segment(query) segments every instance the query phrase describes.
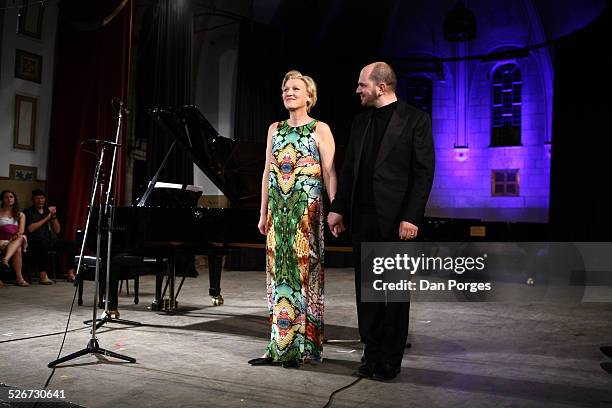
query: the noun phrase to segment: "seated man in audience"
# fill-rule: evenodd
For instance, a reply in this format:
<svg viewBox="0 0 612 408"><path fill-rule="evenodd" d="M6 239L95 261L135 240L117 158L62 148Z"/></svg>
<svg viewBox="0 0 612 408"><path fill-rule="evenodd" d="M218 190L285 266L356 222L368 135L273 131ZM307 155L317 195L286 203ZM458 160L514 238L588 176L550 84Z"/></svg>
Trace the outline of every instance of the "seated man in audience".
<svg viewBox="0 0 612 408"><path fill-rule="evenodd" d="M69 259L69 263L70 267L65 275L68 281L73 282L75 278L74 256L76 251L76 245L74 241L61 239L57 237L61 230L60 224L57 218L57 211L55 207L51 206L47 206L47 197L45 192L41 190L34 190L32 193L32 206L23 210L26 217L26 229L28 238L30 257L33 269L40 274L40 283L45 284L52 284L53 282L48 277L48 272L50 267L48 251L52 250L66 254Z"/></svg>

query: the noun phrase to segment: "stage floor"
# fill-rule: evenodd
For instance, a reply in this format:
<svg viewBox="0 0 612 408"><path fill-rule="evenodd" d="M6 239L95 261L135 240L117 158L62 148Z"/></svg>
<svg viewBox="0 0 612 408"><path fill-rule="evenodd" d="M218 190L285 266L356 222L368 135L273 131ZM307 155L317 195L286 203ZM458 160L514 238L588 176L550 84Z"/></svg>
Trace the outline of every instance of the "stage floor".
<svg viewBox="0 0 612 408"><path fill-rule="evenodd" d="M223 271L222 283L225 305L212 308L207 292L208 277L188 278L179 298L181 309L174 315L147 311L154 289L154 276L141 277L140 304L134 305L124 289L120 299L121 318L142 322L140 327L109 324L98 331L99 346L138 359L136 364L119 362L114 359L87 355L58 367L48 389L63 390L67 401L86 407L269 407L296 406L323 407L333 391L354 382L351 372L360 364L361 348L358 340L352 269L327 269L326 274L326 338L332 341L324 347L324 363L307 365L299 369L248 366L247 360L259 356L267 343L268 332L264 272ZM365 379L336 394L331 407L527 407L610 406L612 402L612 377L598 366L603 359L598 347L612 343L612 303L558 304L456 303L412 302L410 336L412 347L405 354L400 375L393 382L383 383ZM50 287L34 284L26 289L7 284L0 292L0 382L22 389L41 389L50 373L46 363L56 359L62 335L22 339L64 330L74 290L72 285L61 281ZM68 334L62 355L84 348L90 336L81 321L91 318L92 282L85 282L85 304L74 308L70 329L81 329Z"/></svg>

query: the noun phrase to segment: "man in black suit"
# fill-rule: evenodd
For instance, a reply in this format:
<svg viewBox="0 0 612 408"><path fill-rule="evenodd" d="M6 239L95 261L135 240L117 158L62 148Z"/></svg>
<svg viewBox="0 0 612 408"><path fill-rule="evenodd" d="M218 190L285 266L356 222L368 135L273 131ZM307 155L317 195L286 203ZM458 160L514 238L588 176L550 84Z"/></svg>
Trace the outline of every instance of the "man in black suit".
<svg viewBox="0 0 612 408"><path fill-rule="evenodd" d="M412 240L417 238L432 184L434 172L434 150L430 119L427 114L397 99L396 92L397 78L392 68L384 62L375 62L361 69L356 92L360 97L362 105L371 108L354 118L344 164L338 179L338 189L327 220L332 233L336 236L344 230L346 220L351 228L355 270L355 282L359 330L362 341L365 345L364 354L365 360L354 375L385 381L395 378L399 372L408 334L409 314L409 302L361 302L361 243Z"/></svg>

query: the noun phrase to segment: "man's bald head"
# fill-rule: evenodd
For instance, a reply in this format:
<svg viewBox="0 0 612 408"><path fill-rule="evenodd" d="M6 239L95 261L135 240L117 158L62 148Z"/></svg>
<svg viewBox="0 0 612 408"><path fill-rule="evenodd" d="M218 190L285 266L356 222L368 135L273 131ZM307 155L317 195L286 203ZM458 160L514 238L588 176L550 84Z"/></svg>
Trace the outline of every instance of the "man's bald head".
<svg viewBox="0 0 612 408"><path fill-rule="evenodd" d="M394 71L388 63L382 62L374 62L363 68L369 72L369 79L373 81L376 85L382 83L386 84L390 91L395 92L397 87L397 77Z"/></svg>

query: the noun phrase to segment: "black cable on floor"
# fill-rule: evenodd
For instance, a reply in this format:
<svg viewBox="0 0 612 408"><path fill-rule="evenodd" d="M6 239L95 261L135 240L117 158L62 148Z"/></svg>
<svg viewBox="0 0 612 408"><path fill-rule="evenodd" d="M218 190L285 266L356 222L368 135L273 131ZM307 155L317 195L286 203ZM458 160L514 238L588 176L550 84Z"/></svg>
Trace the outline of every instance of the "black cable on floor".
<svg viewBox="0 0 612 408"><path fill-rule="evenodd" d="M56 359L59 359L64 346L66 337L69 330L68 329L76 298L77 297L78 285L75 285L75 290L72 301L67 321L63 336L61 345ZM56 368L57 367L53 367L52 370L43 387L43 389L47 389L48 386L55 372ZM33 408L37 408L39 400L34 403ZM75 330L80 330L79 328Z"/></svg>
<svg viewBox="0 0 612 408"><path fill-rule="evenodd" d="M61 345L57 355L56 359L59 359L64 346L66 337L68 332L68 329L75 302L77 296L78 286L79 285L75 285L75 290L72 301L67 321ZM46 389L50 382L55 372L55 367L54 367L47 380L44 386L44 389ZM94 323L95 325L95 320Z"/></svg>
<svg viewBox="0 0 612 408"><path fill-rule="evenodd" d="M327 403L325 404L323 408L327 408L331 407L332 402L335 395L336 394L342 391L351 387L356 384L364 378L360 377L351 383L336 390L331 393Z"/></svg>
<svg viewBox="0 0 612 408"><path fill-rule="evenodd" d="M45 337L59 335L59 334L63 334L65 332L53 332L55 333L50 333L19 338L0 341L0 344L12 342L21 341ZM68 330L68 332L73 332L82 330L87 329L87 327L84 327L80 328Z"/></svg>

